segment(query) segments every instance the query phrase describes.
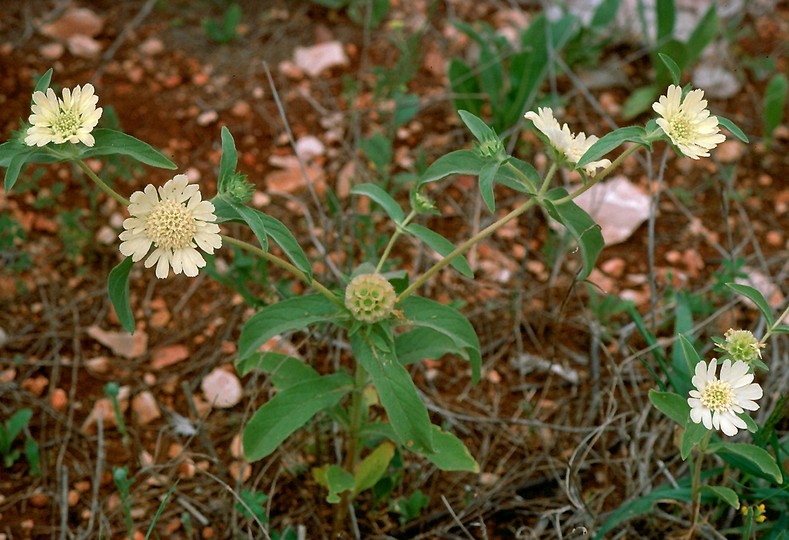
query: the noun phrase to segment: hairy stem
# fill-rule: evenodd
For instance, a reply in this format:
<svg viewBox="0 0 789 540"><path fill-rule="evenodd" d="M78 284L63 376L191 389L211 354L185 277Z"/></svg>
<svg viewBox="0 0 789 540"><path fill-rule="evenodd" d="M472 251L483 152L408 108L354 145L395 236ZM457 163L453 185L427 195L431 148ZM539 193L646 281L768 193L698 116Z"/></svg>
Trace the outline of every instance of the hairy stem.
<svg viewBox="0 0 789 540"><path fill-rule="evenodd" d="M312 287L341 307L344 307L342 303L330 290L315 279L311 279L299 269L290 263L247 242L225 235L221 235L223 241L249 251L275 265L289 272L305 284Z"/></svg>
<svg viewBox="0 0 789 540"><path fill-rule="evenodd" d="M76 160L76 163L81 170L103 191L109 196L125 206L129 206L130 201L122 196L114 190L102 180L81 160Z"/></svg>

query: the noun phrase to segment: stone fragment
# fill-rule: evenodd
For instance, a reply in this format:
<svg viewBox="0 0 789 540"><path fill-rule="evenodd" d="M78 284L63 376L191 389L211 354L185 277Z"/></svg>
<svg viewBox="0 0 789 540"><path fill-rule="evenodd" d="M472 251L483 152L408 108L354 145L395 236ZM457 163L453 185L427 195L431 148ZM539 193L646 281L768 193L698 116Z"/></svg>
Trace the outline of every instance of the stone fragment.
<svg viewBox="0 0 789 540"><path fill-rule="evenodd" d="M348 58L344 51L341 43L337 41L331 41L308 47L296 47L294 54L294 61L296 66L312 77L317 77L323 70L338 66L345 66L349 64Z"/></svg>
<svg viewBox="0 0 789 540"><path fill-rule="evenodd" d="M126 332L105 331L97 326L91 326L86 331L88 335L103 345L109 348L116 355L132 359L140 356L147 351L147 335L144 331L137 329L133 335Z"/></svg>
<svg viewBox="0 0 789 540"><path fill-rule="evenodd" d="M182 361L189 357L189 351L186 346L179 344L156 348L152 353L151 368L154 370L160 370Z"/></svg>
<svg viewBox="0 0 789 540"><path fill-rule="evenodd" d="M136 395L132 400L132 410L136 418L138 424L142 425L146 425L161 417L161 412L155 398L151 392L147 390L145 390Z"/></svg>
<svg viewBox="0 0 789 540"><path fill-rule="evenodd" d="M236 375L218 366L206 376L201 383L201 388L208 403L217 408L229 408L235 406L241 399L243 395L243 390L240 381Z"/></svg>
<svg viewBox="0 0 789 540"><path fill-rule="evenodd" d="M600 225L606 246L625 241L649 217L650 203L650 197L624 176L620 175L608 181L604 181L594 186L576 198L575 202L589 214Z"/></svg>
<svg viewBox="0 0 789 540"><path fill-rule="evenodd" d="M49 37L66 40L78 35L93 37L97 35L102 31L105 19L88 8L70 7L56 20L42 27L41 32Z"/></svg>

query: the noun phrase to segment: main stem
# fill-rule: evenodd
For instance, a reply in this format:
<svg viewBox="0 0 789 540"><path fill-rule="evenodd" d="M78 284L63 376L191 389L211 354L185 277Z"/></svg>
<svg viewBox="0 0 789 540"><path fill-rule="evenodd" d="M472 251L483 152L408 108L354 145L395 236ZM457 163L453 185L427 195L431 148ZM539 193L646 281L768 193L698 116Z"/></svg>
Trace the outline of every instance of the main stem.
<svg viewBox="0 0 789 540"><path fill-rule="evenodd" d="M344 466L345 470L353 474L357 465L359 453L359 432L361 428L364 398L363 394L367 381L367 374L362 365L357 362L354 384L354 391L352 395L346 454ZM352 494L348 491L344 491L340 502L335 509L333 528L333 538L337 538L341 533L352 499Z"/></svg>
<svg viewBox="0 0 789 540"><path fill-rule="evenodd" d="M223 241L251 252L273 264L291 273L297 278L307 285L312 287L341 307L343 307L342 303L329 289L313 278L311 279L295 266L280 258L265 251L260 248L249 243L226 235L221 235Z"/></svg>
<svg viewBox="0 0 789 540"><path fill-rule="evenodd" d="M389 241L382 255L376 268L375 273L380 273L381 270L397 239L402 233L404 229L416 215L416 211L412 210L401 223L397 225L396 229Z"/></svg>
<svg viewBox="0 0 789 540"><path fill-rule="evenodd" d="M694 471L692 481L692 487L691 496L692 500L691 513L691 520L690 529L688 533L688 540L693 537L699 512L701 494L700 493L701 486L700 483L701 469L707 446L713 433L710 430L704 437L697 448L696 460L694 464Z"/></svg>

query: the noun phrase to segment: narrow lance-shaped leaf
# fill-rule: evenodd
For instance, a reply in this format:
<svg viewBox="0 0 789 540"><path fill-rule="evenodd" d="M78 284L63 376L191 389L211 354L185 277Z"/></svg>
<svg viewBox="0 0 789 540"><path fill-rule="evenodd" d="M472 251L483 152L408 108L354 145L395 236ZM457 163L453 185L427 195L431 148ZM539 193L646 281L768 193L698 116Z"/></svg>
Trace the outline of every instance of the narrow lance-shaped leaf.
<svg viewBox="0 0 789 540"><path fill-rule="evenodd" d="M488 209L491 213L495 212L495 204L493 187L496 175L500 166L500 162L492 161L485 164L480 171L479 176L479 187L481 195Z"/></svg>
<svg viewBox="0 0 789 540"><path fill-rule="evenodd" d="M412 223L405 227L406 231L419 239L441 255L446 256L457 248L454 244L439 234L427 228L417 224ZM463 255L458 255L450 261L450 265L464 275L473 279L473 271Z"/></svg>
<svg viewBox="0 0 789 540"><path fill-rule="evenodd" d="M415 452L433 451L432 438L432 426L427 411L408 372L397 359L392 351L384 351L376 348L364 333L360 331L351 335L351 345L356 359L370 375L391 424L401 443L407 448Z"/></svg>
<svg viewBox="0 0 789 540"><path fill-rule="evenodd" d="M221 132L222 155L220 161L218 180L218 192L223 193L228 183L232 178L236 172L238 155L233 137L227 127L223 126Z"/></svg>
<svg viewBox="0 0 789 540"><path fill-rule="evenodd" d="M315 379L311 379L278 392L274 397L257 410L244 429L242 438L245 457L251 461L261 459L275 450L285 439L302 426L320 411L333 407L353 388L353 380L348 374L340 372Z"/></svg>
<svg viewBox="0 0 789 540"><path fill-rule="evenodd" d="M680 334L679 337L679 343L683 354L685 358L689 374L694 374L696 365L701 361L701 358L696 350L688 339L684 335Z"/></svg>
<svg viewBox="0 0 789 540"><path fill-rule="evenodd" d="M463 471L477 473L479 472L479 465L471 455L468 449L461 440L451 433L442 430L437 426L433 426L433 441L434 451L430 452L421 452L425 457L440 469L444 471Z"/></svg>
<svg viewBox="0 0 789 540"><path fill-rule="evenodd" d="M373 487L383 476L386 472L388 466L394 455L395 447L390 441L384 441L358 464L354 476L354 481L353 492L354 496L365 490Z"/></svg>
<svg viewBox="0 0 789 540"><path fill-rule="evenodd" d="M721 127L723 127L729 131L736 137L743 142L749 143L749 139L745 133L735 124L730 120L722 116L718 115L718 122Z"/></svg>
<svg viewBox="0 0 789 540"><path fill-rule="evenodd" d="M370 183L353 186L351 193L357 195L365 195L381 206L393 221L398 224L402 223L404 219L404 214L402 209L396 201L384 190L380 187Z"/></svg>
<svg viewBox="0 0 789 540"><path fill-rule="evenodd" d="M53 73L53 68L48 69L38 80L34 88L34 92L38 91L45 92L50 86L51 80Z"/></svg>
<svg viewBox="0 0 789 540"><path fill-rule="evenodd" d="M765 137L769 138L772 137L773 132L780 123L783 117L787 94L787 89L789 86L789 82L784 74L780 73L772 77L765 91L763 111Z"/></svg>
<svg viewBox="0 0 789 540"><path fill-rule="evenodd" d="M701 485L701 493L709 495L721 500L735 509L739 509L740 505L736 492L729 488L721 486L705 485Z"/></svg>
<svg viewBox="0 0 789 540"><path fill-rule="evenodd" d="M264 251L268 251L268 245L267 232L264 219L265 215L261 212L245 205L234 201L222 194L219 194L211 200L215 207L215 213L220 223L226 221L238 221L246 223L255 235Z"/></svg>
<svg viewBox="0 0 789 540"><path fill-rule="evenodd" d="M719 454L723 457L728 454L744 459L764 475L779 484L783 481L782 473L773 456L765 450L754 445L747 444L719 442L711 444L708 448L708 452Z"/></svg>
<svg viewBox="0 0 789 540"><path fill-rule="evenodd" d="M553 201L566 197L568 193L564 188L558 187L548 191L543 202L545 208L552 217L564 226L577 242L581 252L583 264L582 269L578 276L579 281L587 278L593 269L597 259L605 244L599 225L579 206L571 200L562 204L554 205Z"/></svg>
<svg viewBox="0 0 789 540"><path fill-rule="evenodd" d="M458 113L464 123L472 133L477 140L482 143L492 140L499 139L495 133L488 125L475 115L465 110L459 110Z"/></svg>
<svg viewBox="0 0 789 540"><path fill-rule="evenodd" d="M293 264L296 267L306 275L308 279L312 280L312 267L307 257L299 243L287 227L277 219L260 212L259 218L264 225L268 236L278 245Z"/></svg>
<svg viewBox="0 0 789 540"><path fill-rule="evenodd" d="M578 162L576 167L581 168L590 163L598 160L625 142L633 142L648 146L648 142L644 139L646 134L644 128L637 126L631 126L618 129L605 135L592 145L584 154Z"/></svg>
<svg viewBox="0 0 789 540"><path fill-rule="evenodd" d="M696 423L692 421L687 421L685 428L683 431L680 445L681 457L684 461L689 457L693 448L701 442L701 441L709 431L702 423Z"/></svg>
<svg viewBox="0 0 789 540"><path fill-rule="evenodd" d="M174 170L178 166L147 143L121 132L105 128L97 128L92 131L95 141L95 145L84 150L81 154L81 158L119 154L126 155L143 163L151 166Z"/></svg>
<svg viewBox="0 0 789 540"><path fill-rule="evenodd" d="M135 325L133 313L130 305L129 290L129 275L133 264L132 257L127 257L120 263L116 267L111 270L108 276L108 287L109 297L122 326L127 332L133 333L135 329Z"/></svg>
<svg viewBox="0 0 789 540"><path fill-rule="evenodd" d="M672 80L675 85L680 86L681 78L681 69L671 57L666 54L658 53L658 55L662 61L666 66L670 72L672 77Z"/></svg>
<svg viewBox="0 0 789 540"><path fill-rule="evenodd" d="M303 329L314 323L335 320L340 314L339 307L332 301L321 294L313 294L289 299L264 307L247 321L242 329L238 344L238 357L243 359L255 353L260 346L274 336L290 331Z"/></svg>
<svg viewBox="0 0 789 540"><path fill-rule="evenodd" d="M472 381L475 383L479 381L481 368L481 357L479 340L470 322L456 309L422 297L410 296L399 305L403 312L406 324L410 324L419 328L428 328L451 339L459 351L464 351L463 356L470 362L472 371Z"/></svg>
<svg viewBox="0 0 789 540"><path fill-rule="evenodd" d="M753 302L761 312L767 321L768 325L772 326L774 322L774 318L772 310L763 295L756 289L750 286L736 283L726 283L726 286L741 295L747 298Z"/></svg>
<svg viewBox="0 0 789 540"><path fill-rule="evenodd" d="M459 174L478 175L480 170L486 162L474 150L457 150L444 155L431 164L421 177L418 184L417 189L428 183L434 182L452 174Z"/></svg>
<svg viewBox="0 0 789 540"><path fill-rule="evenodd" d="M691 407L687 404L687 400L678 394L671 392L664 392L653 390L649 390L649 400L657 409L681 426L685 426L688 420Z"/></svg>

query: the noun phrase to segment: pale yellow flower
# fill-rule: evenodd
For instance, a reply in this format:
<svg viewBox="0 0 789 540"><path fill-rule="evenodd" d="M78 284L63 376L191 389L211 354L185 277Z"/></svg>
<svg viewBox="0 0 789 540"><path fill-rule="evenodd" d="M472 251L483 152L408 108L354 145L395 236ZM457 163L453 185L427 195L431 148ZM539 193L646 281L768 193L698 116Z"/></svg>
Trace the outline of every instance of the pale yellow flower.
<svg viewBox="0 0 789 540"><path fill-rule="evenodd" d="M94 94L94 88L91 84L87 84L83 87L77 86L72 90L65 88L62 92L62 98L58 98L52 89L48 88L45 93L40 91L34 92L33 97L32 113L29 118L31 126L27 131L24 143L30 146L44 146L49 143L61 144L65 142L82 143L91 148L95 143L95 139L91 133L103 113L103 108L95 108L99 98Z"/></svg>
<svg viewBox="0 0 789 540"><path fill-rule="evenodd" d="M687 93L683 101L681 87L674 85L670 85L665 95L652 105L653 110L662 117L656 120L658 125L669 137L685 156L694 159L709 156L709 151L725 140L725 136L720 132L718 118L707 111L707 101L703 99L704 92L700 88Z"/></svg>
<svg viewBox="0 0 789 540"><path fill-rule="evenodd" d="M749 372L748 364L739 360L732 364L729 358L722 363L719 379L717 375L717 360L713 358L708 365L702 361L696 364L692 383L696 388L689 391L690 397L686 401L691 408L690 419L695 423L702 423L707 430L719 429L729 436L735 435L739 429L747 429L746 423L736 415L746 410L754 411L760 407L753 401L762 398L763 392L758 383L753 383L754 375Z"/></svg>
<svg viewBox="0 0 789 540"><path fill-rule="evenodd" d="M566 161L574 166L592 145L598 141L597 137L593 135L587 136L583 131L576 134L572 133L569 127L566 123L560 126L559 122L555 119L552 109L540 107L537 113L530 111L523 116L534 123L535 127L545 135L553 147L563 156ZM589 163L583 167L586 174L593 177L597 169L604 168L610 165L612 161L604 159Z"/></svg>
<svg viewBox="0 0 789 540"><path fill-rule="evenodd" d="M144 263L147 269L156 264L156 277L167 278L170 266L176 274L182 273L193 278L206 263L196 247L210 254L222 244L219 227L215 222L214 205L208 201L202 201L198 185L188 185L187 175L179 174L156 190L152 184L132 194L129 207L130 217L123 222L124 231L119 235L122 242L119 247L122 254L131 257L134 262L141 260L153 245L155 249Z"/></svg>

